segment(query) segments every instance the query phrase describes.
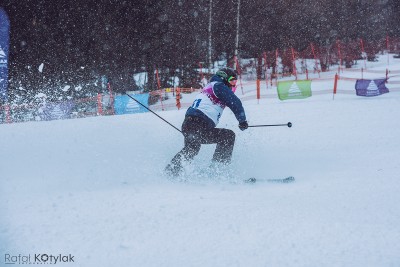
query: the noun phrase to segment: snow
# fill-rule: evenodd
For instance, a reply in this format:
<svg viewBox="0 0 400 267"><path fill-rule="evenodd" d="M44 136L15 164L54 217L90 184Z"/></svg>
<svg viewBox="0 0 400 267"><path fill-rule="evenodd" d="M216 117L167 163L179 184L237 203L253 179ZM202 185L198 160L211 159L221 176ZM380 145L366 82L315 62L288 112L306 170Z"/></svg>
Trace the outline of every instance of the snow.
<svg viewBox="0 0 400 267"><path fill-rule="evenodd" d="M65 92L67 92L70 88L72 86L68 85L65 85L61 90Z"/></svg>
<svg viewBox="0 0 400 267"><path fill-rule="evenodd" d="M38 69L41 74L43 72L44 64L45 63L41 63L38 68Z"/></svg>
<svg viewBox="0 0 400 267"><path fill-rule="evenodd" d="M2 143L0 167L0 263L5 264L5 255L32 255L38 253L74 255L74 262L59 264L63 266L135 266L400 266L400 183L399 179L400 167L400 92L395 91L376 97L365 98L355 96L354 82L341 81L340 88L354 93L336 95L334 101L331 94L316 94L311 98L281 102L275 97L255 100L254 83L245 85L245 95L237 91L243 102L250 125L293 122L293 127L250 128L243 132L239 130L234 116L227 108L219 126L234 130L237 136L232 165L232 178L221 176L211 179L205 179L195 173L209 165L215 145L204 146L191 166L187 166L187 183L170 182L162 174L162 170L176 152L182 148L183 139L180 133L150 113L40 122L32 122L0 125L0 139ZM275 178L295 175L296 181L290 184L259 183L252 185L237 183L242 177ZM165 119L178 127L183 121L185 109L157 112ZM333 80L313 83L313 87L333 88ZM343 76L357 75L346 71ZM378 62L376 69L385 69ZM395 68L393 60L390 66Z"/></svg>

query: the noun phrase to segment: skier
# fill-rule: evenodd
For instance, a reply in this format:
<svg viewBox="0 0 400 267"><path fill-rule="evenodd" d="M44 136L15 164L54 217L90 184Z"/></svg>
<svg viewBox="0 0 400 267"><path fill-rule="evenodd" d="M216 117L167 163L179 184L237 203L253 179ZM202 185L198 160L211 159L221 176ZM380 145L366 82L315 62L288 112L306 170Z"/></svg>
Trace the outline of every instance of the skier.
<svg viewBox="0 0 400 267"><path fill-rule="evenodd" d="M248 128L246 117L241 101L234 93L236 89L237 75L236 71L230 68L219 69L209 82L196 97L191 107L187 110L184 121L182 125L182 132L184 136L184 148L173 157L170 164L165 168L165 172L171 176L178 176L182 173L183 169L182 165L183 161L190 162L200 151L201 144L217 144L213 157L211 165L221 164L226 165L230 163L235 140L235 134L232 130L221 128L215 128L218 123L224 109L227 105L232 110L239 123L239 127L242 131Z"/></svg>

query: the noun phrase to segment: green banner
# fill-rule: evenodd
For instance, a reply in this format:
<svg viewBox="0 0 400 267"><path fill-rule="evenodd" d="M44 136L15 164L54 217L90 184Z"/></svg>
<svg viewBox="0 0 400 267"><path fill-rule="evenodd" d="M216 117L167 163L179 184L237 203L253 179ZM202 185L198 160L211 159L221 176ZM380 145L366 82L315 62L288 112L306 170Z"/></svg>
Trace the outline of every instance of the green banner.
<svg viewBox="0 0 400 267"><path fill-rule="evenodd" d="M311 97L312 94L311 89L311 80L300 80L296 81L282 81L278 82L277 90L278 92L278 96L280 100L295 99L300 99L304 98Z"/></svg>

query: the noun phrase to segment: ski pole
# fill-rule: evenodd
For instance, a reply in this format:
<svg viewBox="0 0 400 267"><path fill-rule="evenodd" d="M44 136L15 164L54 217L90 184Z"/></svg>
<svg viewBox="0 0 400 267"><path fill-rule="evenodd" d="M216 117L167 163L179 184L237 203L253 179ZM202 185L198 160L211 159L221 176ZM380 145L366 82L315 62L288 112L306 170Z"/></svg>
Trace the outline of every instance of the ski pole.
<svg viewBox="0 0 400 267"><path fill-rule="evenodd" d="M181 133L183 132L169 122L160 116L144 105L133 97L128 94L125 92L126 95L130 98L135 101L143 107L155 115L159 118L163 120L163 121L167 123L175 129Z"/></svg>
<svg viewBox="0 0 400 267"><path fill-rule="evenodd" d="M247 127L264 127L279 126L286 126L290 128L291 126L292 128L292 124L293 123L289 122L286 124L279 124L263 125L250 125Z"/></svg>

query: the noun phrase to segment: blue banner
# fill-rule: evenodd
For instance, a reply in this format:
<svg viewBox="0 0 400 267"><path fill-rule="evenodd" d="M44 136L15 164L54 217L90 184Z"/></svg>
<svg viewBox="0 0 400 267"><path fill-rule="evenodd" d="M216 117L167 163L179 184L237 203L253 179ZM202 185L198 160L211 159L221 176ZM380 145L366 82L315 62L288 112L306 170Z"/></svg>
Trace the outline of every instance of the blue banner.
<svg viewBox="0 0 400 267"><path fill-rule="evenodd" d="M355 90L356 88L356 95L361 96L366 96L368 97L373 96L377 96L389 92L388 88L385 86L386 80L387 79L382 79L368 80L362 79L356 81Z"/></svg>
<svg viewBox="0 0 400 267"><path fill-rule="evenodd" d="M148 110L126 95L115 96L114 106L115 114L119 115L124 114L128 114L139 113L148 112ZM148 108L149 93L145 93L143 94L136 94L131 96L134 98L142 104Z"/></svg>
<svg viewBox="0 0 400 267"><path fill-rule="evenodd" d="M9 31L10 25L8 17L5 11L0 7L0 100L7 101L8 75L8 64L9 44Z"/></svg>

